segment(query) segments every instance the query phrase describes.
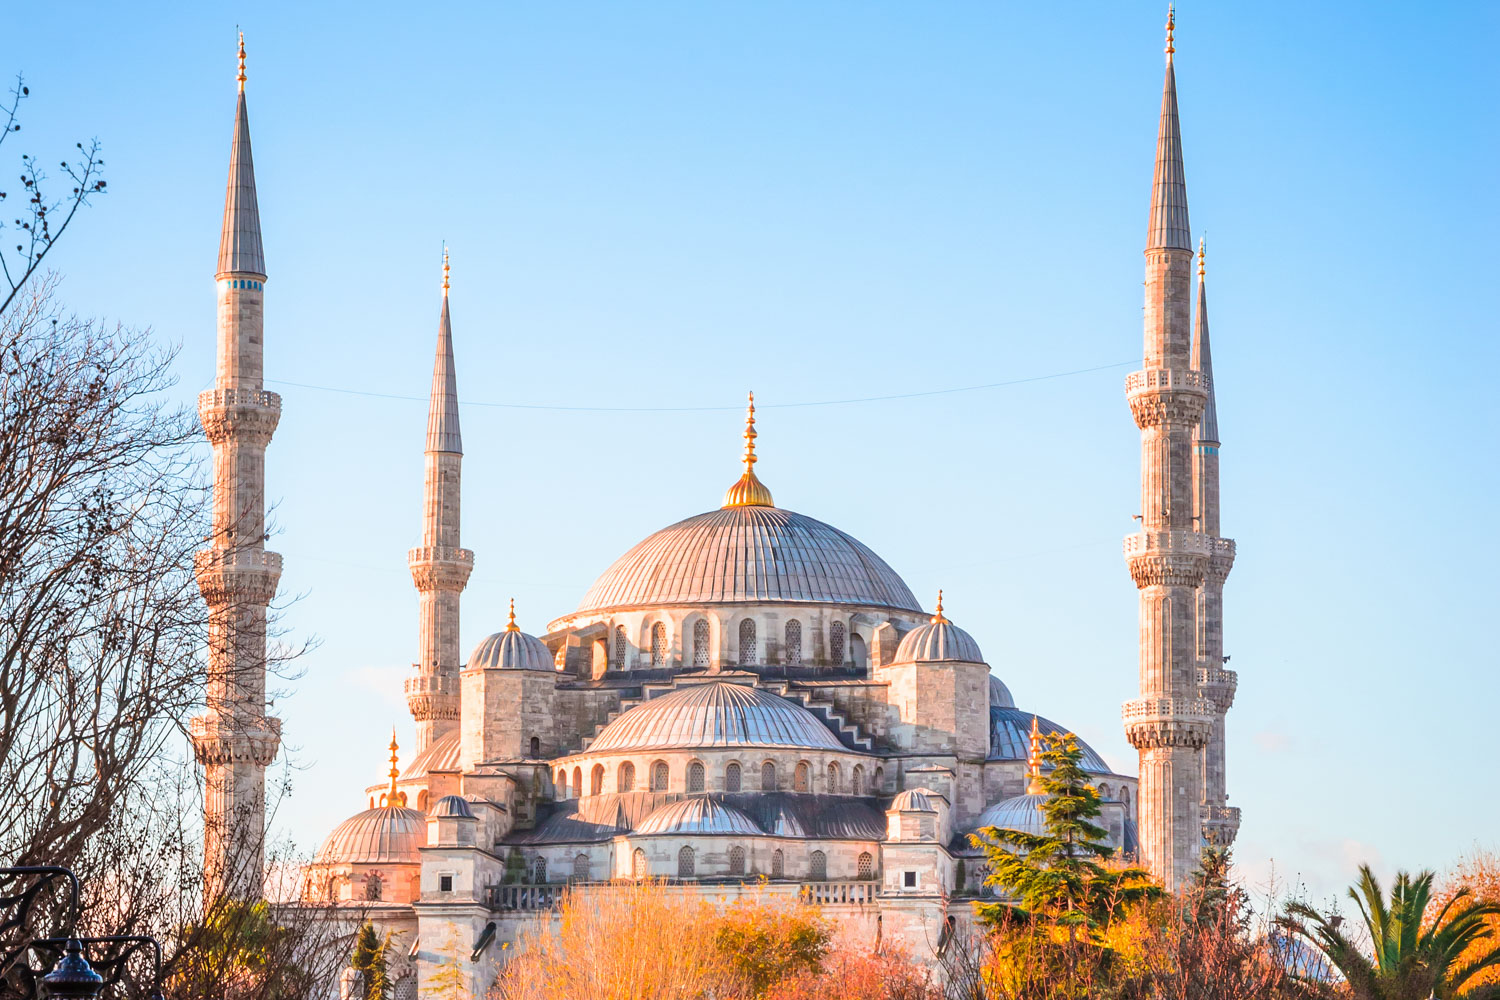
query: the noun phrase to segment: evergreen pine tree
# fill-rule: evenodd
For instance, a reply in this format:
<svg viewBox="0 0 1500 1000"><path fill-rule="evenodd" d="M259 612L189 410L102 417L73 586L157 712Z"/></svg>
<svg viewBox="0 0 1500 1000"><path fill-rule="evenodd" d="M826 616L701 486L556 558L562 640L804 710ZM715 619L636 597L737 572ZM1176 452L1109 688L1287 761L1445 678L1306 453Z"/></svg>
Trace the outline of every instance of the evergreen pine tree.
<svg viewBox="0 0 1500 1000"><path fill-rule="evenodd" d="M350 965L361 974L364 1000L390 1000L392 988L388 972L387 954L390 942L389 934L382 940L371 923L366 922L359 928Z"/></svg>

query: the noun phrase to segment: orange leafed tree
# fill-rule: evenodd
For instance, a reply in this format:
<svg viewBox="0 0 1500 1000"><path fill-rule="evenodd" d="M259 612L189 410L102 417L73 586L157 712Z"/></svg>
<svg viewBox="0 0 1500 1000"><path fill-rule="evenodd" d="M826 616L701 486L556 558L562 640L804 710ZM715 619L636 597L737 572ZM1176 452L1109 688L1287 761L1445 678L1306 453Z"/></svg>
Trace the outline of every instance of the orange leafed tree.
<svg viewBox="0 0 1500 1000"><path fill-rule="evenodd" d="M1428 913L1438 913L1460 889L1467 888L1476 902L1500 903L1500 854L1492 850L1478 849L1463 858L1443 878ZM1495 948L1495 940L1500 940L1500 916L1488 916L1487 921L1491 929L1491 938L1472 942L1456 965L1460 971ZM1488 986L1500 988L1500 967L1493 967L1479 972L1468 984L1469 988Z"/></svg>

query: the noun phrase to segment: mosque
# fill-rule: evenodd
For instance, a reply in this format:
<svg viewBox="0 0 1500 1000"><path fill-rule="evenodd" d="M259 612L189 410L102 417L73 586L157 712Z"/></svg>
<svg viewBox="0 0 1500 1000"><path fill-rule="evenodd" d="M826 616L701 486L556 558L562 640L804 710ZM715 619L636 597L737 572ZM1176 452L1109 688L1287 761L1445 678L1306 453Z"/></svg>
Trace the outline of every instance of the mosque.
<svg viewBox="0 0 1500 1000"><path fill-rule="evenodd" d="M1042 707L1017 702L971 636L945 615L940 592L928 610L873 548L819 518L779 507L758 473L753 395L745 418L743 468L718 505L669 524L609 563L572 609L528 632L515 613L465 656L459 645L460 599L476 557L461 544L461 430L446 254L426 438L422 533L407 559L419 597L418 658L404 688L418 737L404 769L392 734L388 778L349 800L355 814L332 830L302 876L303 903L370 918L401 941L397 996L417 996L444 966L456 967L475 996L487 987L526 923L555 906L560 894L648 876L680 892L784 894L818 906L847 931L932 959L985 891L983 859L968 834L986 825L1041 832L1038 737L1069 730ZM1100 793L1109 842L1177 884L1205 839L1228 843L1239 820L1223 796L1223 721L1235 679L1222 665L1221 591L1234 544L1218 537L1217 441L1201 248L1195 325L1185 199L1170 33L1148 245L1146 366L1126 386L1143 439L1143 514L1125 552L1142 600L1141 698L1125 705L1126 731L1141 754L1141 779L1119 772L1083 742L1083 763ZM263 453L280 413L280 398L263 388L261 309L265 278L245 101L242 41L239 97L219 266L219 378L200 404L216 457L215 537L199 560L200 583L227 641L213 645L214 677L264 677L264 606L274 592L281 558L263 550ZM280 723L264 714L264 689L243 683L211 685L208 711L191 730L208 777L206 866L222 892L258 893L263 775L279 744Z"/></svg>

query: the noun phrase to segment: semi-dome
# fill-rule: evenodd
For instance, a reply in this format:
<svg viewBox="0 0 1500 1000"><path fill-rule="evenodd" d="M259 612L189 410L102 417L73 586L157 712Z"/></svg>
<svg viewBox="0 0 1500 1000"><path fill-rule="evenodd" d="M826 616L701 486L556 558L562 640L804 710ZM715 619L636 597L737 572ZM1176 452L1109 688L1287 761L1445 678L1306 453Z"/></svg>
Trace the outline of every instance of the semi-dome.
<svg viewBox="0 0 1500 1000"><path fill-rule="evenodd" d="M456 729L434 740L429 746L419 753L402 773L401 780L421 778L434 771L456 771L460 769L460 732Z"/></svg>
<svg viewBox="0 0 1500 1000"><path fill-rule="evenodd" d="M327 837L316 855L316 864L356 863L363 864L420 864L420 850L427 842L426 817L421 811L400 806L383 806L361 812L339 824Z"/></svg>
<svg viewBox="0 0 1500 1000"><path fill-rule="evenodd" d="M984 662L978 644L968 633L954 625L944 616L942 591L939 590L936 611L929 623L920 626L907 633L898 646L894 662L958 661L980 663Z"/></svg>
<svg viewBox="0 0 1500 1000"><path fill-rule="evenodd" d="M474 650L467 663L468 669L509 669L554 672L556 668L554 656L541 640L520 630L515 621L514 601L511 601L509 621L505 629L483 639Z"/></svg>
<svg viewBox="0 0 1500 1000"><path fill-rule="evenodd" d="M431 818L474 818L474 814L467 801L458 795L448 795L439 799L432 807Z"/></svg>
<svg viewBox="0 0 1500 1000"><path fill-rule="evenodd" d="M748 504L728 507L693 516L654 533L622 556L598 578L579 604L577 613L629 608L718 603L794 602L836 604L918 611L920 607L910 589L884 560L855 538L816 519L781 508Z"/></svg>
<svg viewBox="0 0 1500 1000"><path fill-rule="evenodd" d="M989 677L989 703L992 708L1015 708L1015 703L1012 695L1007 686L999 677L992 674Z"/></svg>
<svg viewBox="0 0 1500 1000"><path fill-rule="evenodd" d="M1011 707L997 707L992 703L990 708L991 742L988 760L1027 760L1029 755L1031 725L1035 718L1040 735L1075 732L1048 719ZM1078 744L1083 753L1081 766L1085 771L1104 774L1113 773L1107 761L1079 737Z"/></svg>
<svg viewBox="0 0 1500 1000"><path fill-rule="evenodd" d="M708 797L699 795L663 805L646 817L633 832L640 835L698 834L721 834L758 836L764 833L744 812Z"/></svg>
<svg viewBox="0 0 1500 1000"><path fill-rule="evenodd" d="M823 723L808 710L782 697L744 685L722 681L682 688L657 697L627 711L606 726L586 749L587 753L678 748L771 747L840 750L845 749Z"/></svg>
<svg viewBox="0 0 1500 1000"><path fill-rule="evenodd" d="M938 809L935 800L937 793L928 788L916 788L902 791L895 796L888 811L937 813Z"/></svg>
<svg viewBox="0 0 1500 1000"><path fill-rule="evenodd" d="M988 827L997 827L1039 836L1045 835L1045 823L1041 807L1049 797L1043 793L1027 793L1004 800L991 806L981 814L975 825L976 830Z"/></svg>

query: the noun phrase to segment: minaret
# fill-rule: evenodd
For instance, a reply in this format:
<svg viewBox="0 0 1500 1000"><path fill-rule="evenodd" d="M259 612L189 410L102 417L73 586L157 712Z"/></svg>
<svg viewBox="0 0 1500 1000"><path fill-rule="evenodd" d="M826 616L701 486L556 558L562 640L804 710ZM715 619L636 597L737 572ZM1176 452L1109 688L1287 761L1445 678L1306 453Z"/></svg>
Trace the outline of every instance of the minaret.
<svg viewBox="0 0 1500 1000"><path fill-rule="evenodd" d="M1236 693L1236 674L1225 666L1223 651L1223 587L1236 555L1233 540L1220 537L1219 440L1211 359L1205 273L1205 247L1201 238L1198 253L1198 293L1191 366L1202 374L1207 384L1208 398L1194 437L1195 510L1199 531L1207 537L1209 553L1206 575L1197 595L1199 680L1201 697L1213 705L1213 729L1203 756L1203 827L1205 839L1216 846L1228 847L1236 836L1239 823L1239 809L1227 805L1225 746L1225 717Z"/></svg>
<svg viewBox="0 0 1500 1000"><path fill-rule="evenodd" d="M449 263L446 248L443 259L442 301L430 400L425 455L423 526L421 544L409 551L408 562L419 597L419 660L414 666L416 675L407 679L405 686L408 704L416 724L418 754L436 739L460 727L460 597L473 567L473 552L460 547L460 507L462 450L449 303Z"/></svg>
<svg viewBox="0 0 1500 1000"><path fill-rule="evenodd" d="M1146 254L1143 369L1126 378L1127 398L1142 439L1141 531L1125 538L1125 557L1139 592L1140 698L1124 704L1123 717L1127 737L1139 753L1138 826L1143 864L1170 889L1181 886L1198 863L1200 852L1201 754L1211 727L1210 708L1199 698L1197 647L1197 591L1209 562L1206 541L1194 521L1193 437L1207 399L1206 380L1191 364L1191 245L1173 60L1175 19L1169 8L1165 75Z"/></svg>
<svg viewBox="0 0 1500 1000"><path fill-rule="evenodd" d="M217 369L214 388L199 394L200 419L213 451L213 511L210 547L195 554L196 579L209 609L209 656L205 714L191 720L190 731L197 760L205 766L205 898L259 899L262 889L265 825L264 774L279 746L280 720L266 717L266 613L281 574L281 556L266 550L264 454L280 415L280 396L263 389L263 284L266 280L245 96L245 50L240 34L238 96L216 280L218 305Z"/></svg>

